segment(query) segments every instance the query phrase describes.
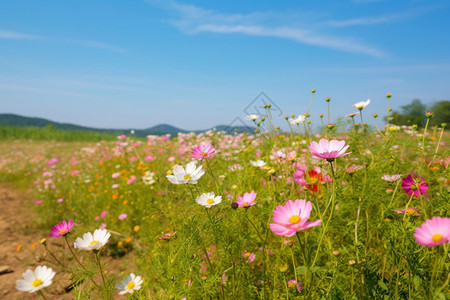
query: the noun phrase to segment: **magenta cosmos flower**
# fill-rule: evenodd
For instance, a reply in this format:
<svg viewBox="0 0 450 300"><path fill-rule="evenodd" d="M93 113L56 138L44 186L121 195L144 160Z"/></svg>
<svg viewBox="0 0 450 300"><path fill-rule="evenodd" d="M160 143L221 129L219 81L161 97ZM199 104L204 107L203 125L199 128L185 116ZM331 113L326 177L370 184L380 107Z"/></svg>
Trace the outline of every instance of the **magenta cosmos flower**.
<svg viewBox="0 0 450 300"><path fill-rule="evenodd" d="M329 141L325 139L321 139L318 143L314 141L307 147L311 153L313 157L325 159L330 162L334 160L335 158L348 155L352 152L346 153L345 152L349 147L349 145L345 145L345 141L333 140Z"/></svg>
<svg viewBox="0 0 450 300"><path fill-rule="evenodd" d="M273 213L273 220L275 223L270 223L270 229L276 234L280 236L291 236L295 235L298 231L307 229L308 228L320 225L322 222L322 220L318 220L311 222L307 222L310 216L310 213L312 209L312 203L303 199L298 199L294 201L288 199L287 203L283 206L277 206Z"/></svg>
<svg viewBox="0 0 450 300"><path fill-rule="evenodd" d="M51 233L48 235L51 237L59 237L67 235L72 229L74 224L73 220L69 220L67 223L65 220L57 224L52 228L51 229Z"/></svg>
<svg viewBox="0 0 450 300"><path fill-rule="evenodd" d="M244 195L239 197L237 197L237 203L239 207L242 207L247 208L256 204L254 201L256 197L257 193L256 193L253 191L249 192L251 193L244 193Z"/></svg>
<svg viewBox="0 0 450 300"><path fill-rule="evenodd" d="M450 242L450 218L444 218L436 216L431 219L426 220L421 226L415 229L414 237L416 238L417 243L426 246L431 247L443 244L443 243Z"/></svg>
<svg viewBox="0 0 450 300"><path fill-rule="evenodd" d="M418 197L423 194L427 191L428 187L427 183L424 181L425 179L419 176L414 176L414 178L412 174L409 174L409 175L402 179L402 187L408 195L414 194L413 195L414 197Z"/></svg>
<svg viewBox="0 0 450 300"><path fill-rule="evenodd" d="M215 147L208 143L201 143L201 144L197 146L193 149L190 156L196 159L204 159L211 158L215 153Z"/></svg>

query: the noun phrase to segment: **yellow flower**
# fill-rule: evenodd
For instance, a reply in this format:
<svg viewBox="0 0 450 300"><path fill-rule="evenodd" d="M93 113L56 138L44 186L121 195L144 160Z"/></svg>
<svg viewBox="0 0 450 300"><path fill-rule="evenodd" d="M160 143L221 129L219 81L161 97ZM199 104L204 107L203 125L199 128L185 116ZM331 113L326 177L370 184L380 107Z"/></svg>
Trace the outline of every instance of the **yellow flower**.
<svg viewBox="0 0 450 300"><path fill-rule="evenodd" d="M133 227L135 228L133 230L136 232L138 232L140 228L141 227L137 225Z"/></svg>

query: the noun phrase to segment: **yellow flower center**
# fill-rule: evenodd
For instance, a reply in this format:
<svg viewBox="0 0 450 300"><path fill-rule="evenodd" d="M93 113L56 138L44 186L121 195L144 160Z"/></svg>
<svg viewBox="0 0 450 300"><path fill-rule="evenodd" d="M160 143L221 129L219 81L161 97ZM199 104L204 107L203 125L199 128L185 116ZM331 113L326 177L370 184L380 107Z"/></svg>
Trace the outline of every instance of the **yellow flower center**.
<svg viewBox="0 0 450 300"><path fill-rule="evenodd" d="M248 202L244 202L243 204L242 202L242 206L246 207L246 205L247 207L249 203Z"/></svg>
<svg viewBox="0 0 450 300"><path fill-rule="evenodd" d="M131 290L132 289L135 287L135 283L133 281L129 281L131 282L127 283L126 288Z"/></svg>
<svg viewBox="0 0 450 300"><path fill-rule="evenodd" d="M432 236L432 241L435 242L440 242L443 238L444 237L440 234L437 233Z"/></svg>
<svg viewBox="0 0 450 300"><path fill-rule="evenodd" d="M188 180L192 178L190 174L186 174L185 176L184 174L184 180Z"/></svg>
<svg viewBox="0 0 450 300"><path fill-rule="evenodd" d="M95 240L91 242L90 245L91 246L100 242Z"/></svg>
<svg viewBox="0 0 450 300"><path fill-rule="evenodd" d="M206 202L209 204L213 204L214 202L215 201L211 198L209 198L209 200L208 198Z"/></svg>
<svg viewBox="0 0 450 300"><path fill-rule="evenodd" d="M203 152L200 154L204 157L208 155L208 153L207 152Z"/></svg>
<svg viewBox="0 0 450 300"><path fill-rule="evenodd" d="M412 215L416 213L416 210L412 208L408 208L406 211L408 215Z"/></svg>
<svg viewBox="0 0 450 300"><path fill-rule="evenodd" d="M61 231L60 229L60 234L65 234L66 232L65 228L64 230L63 228Z"/></svg>
<svg viewBox="0 0 450 300"><path fill-rule="evenodd" d="M296 224L300 222L301 218L297 215L294 215L289 218L289 222L292 224Z"/></svg>
<svg viewBox="0 0 450 300"><path fill-rule="evenodd" d="M246 258L248 258L251 254L252 253L246 252L245 255Z"/></svg>
<svg viewBox="0 0 450 300"><path fill-rule="evenodd" d="M43 281L40 279L36 279L32 282L32 286L35 287L37 287L41 285L42 283L43 285Z"/></svg>

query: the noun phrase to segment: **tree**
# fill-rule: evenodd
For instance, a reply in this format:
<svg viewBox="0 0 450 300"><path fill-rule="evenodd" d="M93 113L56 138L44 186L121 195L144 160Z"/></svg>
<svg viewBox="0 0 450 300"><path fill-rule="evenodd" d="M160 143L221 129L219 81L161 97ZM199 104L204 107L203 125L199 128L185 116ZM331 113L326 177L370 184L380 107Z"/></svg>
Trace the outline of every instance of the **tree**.
<svg viewBox="0 0 450 300"><path fill-rule="evenodd" d="M398 125L411 125L416 124L421 127L425 126L426 119L425 114L427 110L425 105L418 99L414 99L411 103L407 105L401 106L401 112L393 111L392 115L392 119L391 123Z"/></svg>
<svg viewBox="0 0 450 300"><path fill-rule="evenodd" d="M442 100L444 101L439 101L432 104L430 107L429 111L434 113L435 117L431 120L433 126L434 125L441 126L442 123L446 123L446 124L450 125L450 101L446 100Z"/></svg>

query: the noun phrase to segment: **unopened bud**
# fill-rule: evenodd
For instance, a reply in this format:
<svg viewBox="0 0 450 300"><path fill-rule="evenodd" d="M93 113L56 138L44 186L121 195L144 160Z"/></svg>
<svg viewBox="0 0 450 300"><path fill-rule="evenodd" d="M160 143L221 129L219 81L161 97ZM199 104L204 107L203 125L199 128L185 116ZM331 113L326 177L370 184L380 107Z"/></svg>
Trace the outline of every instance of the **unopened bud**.
<svg viewBox="0 0 450 300"><path fill-rule="evenodd" d="M328 97L324 100L327 102L330 102L331 98L330 100L330 97Z"/></svg>
<svg viewBox="0 0 450 300"><path fill-rule="evenodd" d="M386 96L388 99L391 98L392 94L391 93L387 93Z"/></svg>

